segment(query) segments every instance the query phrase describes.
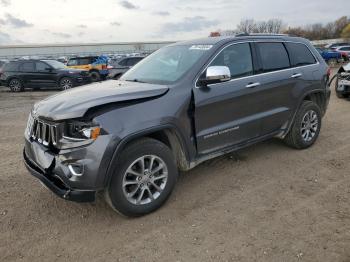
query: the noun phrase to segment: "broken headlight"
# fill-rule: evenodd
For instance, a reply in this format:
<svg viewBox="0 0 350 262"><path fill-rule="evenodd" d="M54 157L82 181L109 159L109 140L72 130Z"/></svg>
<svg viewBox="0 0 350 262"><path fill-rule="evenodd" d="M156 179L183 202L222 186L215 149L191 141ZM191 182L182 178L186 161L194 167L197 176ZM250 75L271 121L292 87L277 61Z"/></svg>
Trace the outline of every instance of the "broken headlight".
<svg viewBox="0 0 350 262"><path fill-rule="evenodd" d="M74 121L66 123L66 124L64 128L62 138L60 142L61 146L61 148L65 148L76 147L86 145L93 142L94 141L99 137L101 133L101 129L98 124L94 123L90 123Z"/></svg>

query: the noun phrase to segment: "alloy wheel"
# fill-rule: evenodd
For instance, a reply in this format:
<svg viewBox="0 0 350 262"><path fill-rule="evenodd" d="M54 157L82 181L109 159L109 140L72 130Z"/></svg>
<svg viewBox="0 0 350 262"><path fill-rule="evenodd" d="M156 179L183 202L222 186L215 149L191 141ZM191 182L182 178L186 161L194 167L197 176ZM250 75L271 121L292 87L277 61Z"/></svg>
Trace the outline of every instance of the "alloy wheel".
<svg viewBox="0 0 350 262"><path fill-rule="evenodd" d="M10 81L9 86L12 91L17 92L21 91L21 88L22 86L20 81L16 79L14 79Z"/></svg>
<svg viewBox="0 0 350 262"><path fill-rule="evenodd" d="M302 119L301 126L301 133L302 137L305 142L310 142L315 136L318 129L318 117L316 112L312 110L310 110L306 112Z"/></svg>
<svg viewBox="0 0 350 262"><path fill-rule="evenodd" d="M168 170L167 166L163 160L157 156L153 155L145 155L135 160L127 169L124 174L122 183L123 191L124 195L129 202L136 205L142 205L151 203L159 197L164 189L166 185L168 177Z"/></svg>
<svg viewBox="0 0 350 262"><path fill-rule="evenodd" d="M61 82L61 88L64 90L70 89L72 88L72 84L71 80L67 79L63 79Z"/></svg>

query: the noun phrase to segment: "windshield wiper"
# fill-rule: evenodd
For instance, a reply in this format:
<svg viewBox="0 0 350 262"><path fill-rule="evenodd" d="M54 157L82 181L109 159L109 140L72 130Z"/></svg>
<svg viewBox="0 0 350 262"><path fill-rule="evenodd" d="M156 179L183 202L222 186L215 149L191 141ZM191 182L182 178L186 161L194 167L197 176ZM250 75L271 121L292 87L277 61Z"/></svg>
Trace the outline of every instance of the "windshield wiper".
<svg viewBox="0 0 350 262"><path fill-rule="evenodd" d="M139 79L127 79L124 81L135 82L142 83L146 83L146 82L138 80Z"/></svg>

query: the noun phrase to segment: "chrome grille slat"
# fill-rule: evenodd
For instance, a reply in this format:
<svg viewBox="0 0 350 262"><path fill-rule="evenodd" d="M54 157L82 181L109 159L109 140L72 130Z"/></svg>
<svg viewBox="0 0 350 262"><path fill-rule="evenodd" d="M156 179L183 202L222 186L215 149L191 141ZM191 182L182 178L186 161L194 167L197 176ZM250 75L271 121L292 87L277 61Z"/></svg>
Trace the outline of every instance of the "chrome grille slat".
<svg viewBox="0 0 350 262"><path fill-rule="evenodd" d="M45 146L49 146L51 145L56 146L57 144L58 138L57 125L53 124L46 123L45 121L39 120L31 115L30 114L27 124L26 132L28 136L32 139L37 141Z"/></svg>

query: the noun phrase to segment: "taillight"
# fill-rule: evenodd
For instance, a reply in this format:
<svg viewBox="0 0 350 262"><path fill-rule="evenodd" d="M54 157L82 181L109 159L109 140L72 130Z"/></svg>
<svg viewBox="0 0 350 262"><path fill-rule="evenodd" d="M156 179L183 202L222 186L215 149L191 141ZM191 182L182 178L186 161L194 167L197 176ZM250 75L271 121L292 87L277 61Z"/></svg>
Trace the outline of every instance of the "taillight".
<svg viewBox="0 0 350 262"><path fill-rule="evenodd" d="M327 72L328 79L330 77L331 73L331 69L332 68L328 67Z"/></svg>
<svg viewBox="0 0 350 262"><path fill-rule="evenodd" d="M103 64L102 67L102 69L107 69L107 65Z"/></svg>

